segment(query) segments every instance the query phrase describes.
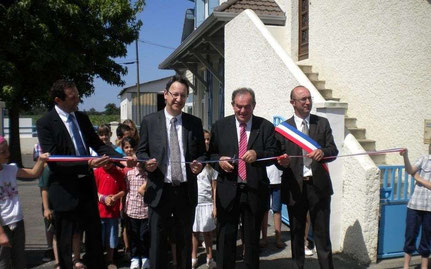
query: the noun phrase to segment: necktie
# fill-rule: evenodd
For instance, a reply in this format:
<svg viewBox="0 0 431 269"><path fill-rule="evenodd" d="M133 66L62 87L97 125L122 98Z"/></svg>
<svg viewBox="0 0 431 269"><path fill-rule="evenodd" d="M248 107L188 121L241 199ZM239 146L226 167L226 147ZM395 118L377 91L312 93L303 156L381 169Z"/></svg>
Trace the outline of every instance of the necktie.
<svg viewBox="0 0 431 269"><path fill-rule="evenodd" d="M245 123L241 123L240 126L240 132L239 151L239 158L242 158L242 156L246 153L247 149L247 136L245 128L246 128L246 124ZM246 180L246 163L242 160L240 159L238 165L238 173L241 179L244 181Z"/></svg>
<svg viewBox="0 0 431 269"><path fill-rule="evenodd" d="M308 136L309 134L309 130L307 124L308 123L304 120L303 119L302 126L302 133ZM310 167L312 160L310 158L304 157L303 158L303 162L306 167ZM301 151L303 151L303 154L304 156L308 153L304 150Z"/></svg>
<svg viewBox="0 0 431 269"><path fill-rule="evenodd" d="M87 151L81 138L78 127L74 120L75 118L73 114L69 114L67 121L71 130L72 130L73 139L76 145L77 149L77 155L82 156L83 156L87 155Z"/></svg>
<svg viewBox="0 0 431 269"><path fill-rule="evenodd" d="M180 149L179 145L178 136L175 124L177 120L175 117L170 120L170 150L171 178L172 184L177 187L180 183L182 178L183 178L181 164L181 160Z"/></svg>

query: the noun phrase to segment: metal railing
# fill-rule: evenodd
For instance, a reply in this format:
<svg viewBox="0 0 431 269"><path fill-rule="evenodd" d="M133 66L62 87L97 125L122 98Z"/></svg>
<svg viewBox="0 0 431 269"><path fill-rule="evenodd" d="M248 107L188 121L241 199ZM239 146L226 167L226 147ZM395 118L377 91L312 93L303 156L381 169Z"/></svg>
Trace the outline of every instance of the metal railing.
<svg viewBox="0 0 431 269"><path fill-rule="evenodd" d="M393 166L387 165L382 165L378 167L381 171L382 182L381 183L380 198L386 202L407 202L410 198L414 188L414 178L407 173L404 166L400 165Z"/></svg>

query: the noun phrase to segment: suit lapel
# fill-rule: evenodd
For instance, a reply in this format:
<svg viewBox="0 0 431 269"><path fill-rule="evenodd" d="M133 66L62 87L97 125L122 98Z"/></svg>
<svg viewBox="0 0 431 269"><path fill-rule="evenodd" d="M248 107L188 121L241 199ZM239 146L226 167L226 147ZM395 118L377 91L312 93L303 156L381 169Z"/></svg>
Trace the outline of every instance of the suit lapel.
<svg viewBox="0 0 431 269"><path fill-rule="evenodd" d="M235 153L237 158L239 154L239 150L238 146L239 142L239 138L237 132L236 121L235 116L232 116L232 119L228 122L229 126L224 130L228 130L230 133L225 134L228 135L225 137L233 137L236 139L232 139L233 145L232 144L234 155ZM232 157L231 155L230 157Z"/></svg>
<svg viewBox="0 0 431 269"><path fill-rule="evenodd" d="M187 119L188 114L182 113L182 138L184 153L183 151L184 157L187 151L188 142L188 138L187 140L189 130L191 129L189 125L189 121Z"/></svg>
<svg viewBox="0 0 431 269"><path fill-rule="evenodd" d="M257 119L258 118L254 117L252 119L252 124L249 138L248 142L247 149L250 149L255 141L259 133L260 132L259 127L257 123Z"/></svg>
<svg viewBox="0 0 431 269"><path fill-rule="evenodd" d="M317 118L313 116L315 115L310 115L310 121L309 126L310 124L309 133L309 137L313 139L314 139L315 135L316 135L317 127Z"/></svg>
<svg viewBox="0 0 431 269"><path fill-rule="evenodd" d="M161 122L162 126L160 136L162 142L161 144L163 148L162 152L167 152L168 139L167 134L166 119L164 110L160 110L159 115L159 122Z"/></svg>
<svg viewBox="0 0 431 269"><path fill-rule="evenodd" d="M63 138L67 140L66 143L67 147L68 146L70 154L72 155L76 155L76 150L75 152L74 144L71 137L69 132L66 127L64 123L55 109L54 107L52 110L53 121L55 125L62 130L63 134L64 132Z"/></svg>

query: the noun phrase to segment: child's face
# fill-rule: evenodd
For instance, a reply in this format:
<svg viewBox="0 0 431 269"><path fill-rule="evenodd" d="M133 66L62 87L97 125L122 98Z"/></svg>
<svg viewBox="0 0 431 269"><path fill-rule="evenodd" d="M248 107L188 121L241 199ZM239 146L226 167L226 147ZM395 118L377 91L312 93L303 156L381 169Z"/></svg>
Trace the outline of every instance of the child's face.
<svg viewBox="0 0 431 269"><path fill-rule="evenodd" d="M130 137L131 137L131 131L124 131L123 133L123 137L121 138Z"/></svg>
<svg viewBox="0 0 431 269"><path fill-rule="evenodd" d="M4 164L8 163L10 155L9 148L8 149L8 144L5 140L4 142L0 143L0 164Z"/></svg>
<svg viewBox="0 0 431 269"><path fill-rule="evenodd" d="M204 134L204 138L207 152L209 150L210 140L210 134L205 132Z"/></svg>
<svg viewBox="0 0 431 269"><path fill-rule="evenodd" d="M104 142L102 143L109 144L110 144L110 141L111 133L100 133L98 134L99 138Z"/></svg>
<svg viewBox="0 0 431 269"><path fill-rule="evenodd" d="M126 155L127 156L133 156L134 152L133 146L132 148L130 144L131 143L125 142L122 149L123 151Z"/></svg>

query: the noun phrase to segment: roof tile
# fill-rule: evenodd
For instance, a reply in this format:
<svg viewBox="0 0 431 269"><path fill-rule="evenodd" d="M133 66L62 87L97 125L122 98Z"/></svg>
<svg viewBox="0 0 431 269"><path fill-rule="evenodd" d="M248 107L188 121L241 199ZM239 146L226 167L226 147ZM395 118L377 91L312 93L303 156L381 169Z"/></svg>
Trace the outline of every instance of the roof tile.
<svg viewBox="0 0 431 269"><path fill-rule="evenodd" d="M284 16L284 13L278 5L274 0L228 0L216 8L215 11L219 12L238 13L242 12L246 9L251 9L258 15L282 16Z"/></svg>

